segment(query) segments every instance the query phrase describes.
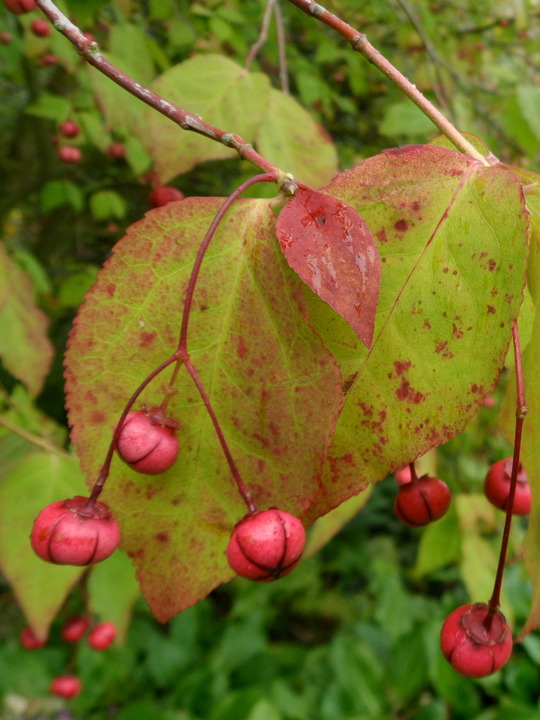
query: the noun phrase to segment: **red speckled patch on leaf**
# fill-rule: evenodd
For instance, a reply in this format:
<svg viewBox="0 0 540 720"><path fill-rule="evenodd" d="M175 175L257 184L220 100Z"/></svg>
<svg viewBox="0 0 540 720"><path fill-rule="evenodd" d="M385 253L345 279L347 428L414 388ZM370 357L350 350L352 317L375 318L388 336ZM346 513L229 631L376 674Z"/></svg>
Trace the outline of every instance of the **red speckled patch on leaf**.
<svg viewBox="0 0 540 720"><path fill-rule="evenodd" d="M459 433L494 386L507 353L512 323L521 308L526 271L528 220L521 184L513 172L501 166L488 167L455 151L429 146L409 146L384 152L339 175L323 191L352 206L364 218L374 236L380 240L381 280L374 338L371 350L367 351L346 323L311 293L306 294L311 321L338 361L344 378L345 403L322 471L323 489L310 508L307 518L316 518L358 491Z"/></svg>
<svg viewBox="0 0 540 720"><path fill-rule="evenodd" d="M277 506L301 516L318 489L321 468L342 403L340 370L309 322L301 283L289 270L275 241L275 217L269 201L240 200L227 212L204 259L193 300L189 340L190 357L206 389L242 477L259 507ZM78 313L66 353L66 392L73 440L89 484L93 482L105 457L113 428L127 399L145 376L176 348L186 286L198 247L223 200L218 198L190 198L149 212L118 242ZM133 560L143 594L157 618L163 621L199 600L232 575L224 554L233 526L246 513L206 410L187 371L180 369L167 411L179 424L180 453L174 466L159 476L140 476L115 456L103 494L122 530L122 547ZM159 405L172 372L166 372L148 386L134 409Z"/></svg>
<svg viewBox="0 0 540 720"><path fill-rule="evenodd" d="M365 345L371 348L380 284L380 269L378 248L366 223L354 209L340 200L301 186L278 217L277 234L280 246L290 266L309 287L348 322Z"/></svg>

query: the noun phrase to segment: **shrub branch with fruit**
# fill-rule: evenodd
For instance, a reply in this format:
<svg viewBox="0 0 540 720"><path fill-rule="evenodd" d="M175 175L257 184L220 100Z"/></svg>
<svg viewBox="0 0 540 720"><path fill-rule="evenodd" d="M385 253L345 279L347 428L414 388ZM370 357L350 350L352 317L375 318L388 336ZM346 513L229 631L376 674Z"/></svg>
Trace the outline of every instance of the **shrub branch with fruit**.
<svg viewBox="0 0 540 720"><path fill-rule="evenodd" d="M502 428L513 439L514 455L494 463L485 480L485 497L506 515L492 597L474 599L450 613L439 638L443 655L459 673L478 679L498 671L510 658L513 634L500 603L513 514L531 516L531 529L537 521L535 445L538 441L536 357L538 274L538 174L500 162L479 138L462 133L354 27L311 0L291 0L291 4L334 30L403 92L442 132L431 143L391 147L339 173L330 141L287 93L272 89L263 73L248 72L221 56L194 57L146 85L123 71L50 0L36 0L35 5L93 69L90 76L96 92L105 91L104 113L111 127L119 111L109 81L136 98L130 132L153 158L151 209L116 243L76 315L65 355L66 402L72 438L89 490L84 497L80 484L39 511L31 532L34 553L49 563L79 567L58 583L57 600L46 614L24 605L31 626L21 640L29 649L40 647L57 610L85 567L108 559L119 545L135 566L140 587L155 617L164 623L236 575L265 584L290 574L302 559L310 527L324 516L334 535L344 522L338 506L395 472L398 485L395 515L411 528L427 525L444 516L451 503L450 482L416 470L424 455L461 433L491 394L506 363L514 368L504 403ZM204 159L237 159L257 169L224 198L186 196L169 182L195 164L203 147ZM180 106L184 84L198 74L218 77L217 83L229 83L235 98L223 128ZM83 162L77 118L67 117L58 126L58 159L71 165ZM539 626L538 547L530 530L524 549L534 592L531 612L519 639ZM115 639L115 625L105 621L89 631L88 645L102 651ZM52 692L68 699L81 691L79 679L69 674L55 679ZM284 129L280 140L296 148L289 165L272 122L294 113L297 126ZM62 632L66 642L77 642L88 629L88 618L75 618ZM133 150L112 137L104 148L112 162L125 162ZM50 27L41 17L30 24L34 35L48 39ZM23 15L33 7L4 1L9 11ZM3 570L16 586L8 557ZM264 189L275 184L273 198Z"/></svg>

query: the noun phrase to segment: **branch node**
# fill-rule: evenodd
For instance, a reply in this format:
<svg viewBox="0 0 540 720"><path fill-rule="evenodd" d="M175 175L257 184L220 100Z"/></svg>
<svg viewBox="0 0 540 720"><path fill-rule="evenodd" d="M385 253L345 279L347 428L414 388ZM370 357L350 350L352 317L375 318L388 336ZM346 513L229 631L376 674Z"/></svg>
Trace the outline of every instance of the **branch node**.
<svg viewBox="0 0 540 720"><path fill-rule="evenodd" d="M253 145L249 143L245 143L238 148L238 153L241 158L244 158L245 154L249 151L253 149Z"/></svg>
<svg viewBox="0 0 540 720"><path fill-rule="evenodd" d="M226 133L222 135L221 139L221 143L225 145L226 146L231 147L234 143L234 137L232 133Z"/></svg>
<svg viewBox="0 0 540 720"><path fill-rule="evenodd" d="M522 420L526 417L529 411L529 409L527 405L523 405L518 408L516 415L517 419Z"/></svg>
<svg viewBox="0 0 540 720"><path fill-rule="evenodd" d="M359 51L360 46L364 44L366 40L366 35L362 33L360 33L354 37L351 41L351 45L354 51Z"/></svg>
<svg viewBox="0 0 540 720"><path fill-rule="evenodd" d="M317 3L311 3L309 7L309 10L312 15L317 18L322 16L326 11L326 9L322 6Z"/></svg>
<svg viewBox="0 0 540 720"><path fill-rule="evenodd" d="M287 173L280 178L278 182L278 187L281 192L285 195L289 197L293 197L296 193L297 185L292 174L291 173Z"/></svg>

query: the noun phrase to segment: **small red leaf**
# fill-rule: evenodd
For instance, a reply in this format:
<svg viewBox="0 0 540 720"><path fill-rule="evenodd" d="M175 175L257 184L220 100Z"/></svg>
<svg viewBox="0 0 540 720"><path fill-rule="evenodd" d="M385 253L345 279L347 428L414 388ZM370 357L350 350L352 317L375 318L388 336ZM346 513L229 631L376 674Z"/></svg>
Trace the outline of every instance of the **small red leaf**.
<svg viewBox="0 0 540 720"><path fill-rule="evenodd" d="M364 344L370 349L373 336L380 281L380 267L378 249L373 237L364 220L352 207L337 199L305 187L299 187L294 197L288 202L278 218L277 233L280 246L290 266L307 285L347 321Z"/></svg>

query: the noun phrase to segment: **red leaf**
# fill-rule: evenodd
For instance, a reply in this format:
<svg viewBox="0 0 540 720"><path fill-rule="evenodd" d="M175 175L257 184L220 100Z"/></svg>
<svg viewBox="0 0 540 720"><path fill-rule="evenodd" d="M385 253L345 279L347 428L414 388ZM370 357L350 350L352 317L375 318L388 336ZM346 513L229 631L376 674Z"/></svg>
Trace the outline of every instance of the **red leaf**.
<svg viewBox="0 0 540 720"><path fill-rule="evenodd" d="M290 266L307 285L347 321L364 344L370 349L373 336L380 281L380 267L378 249L373 237L364 220L352 207L335 198L302 186L285 207L278 218L277 233L281 248Z"/></svg>

